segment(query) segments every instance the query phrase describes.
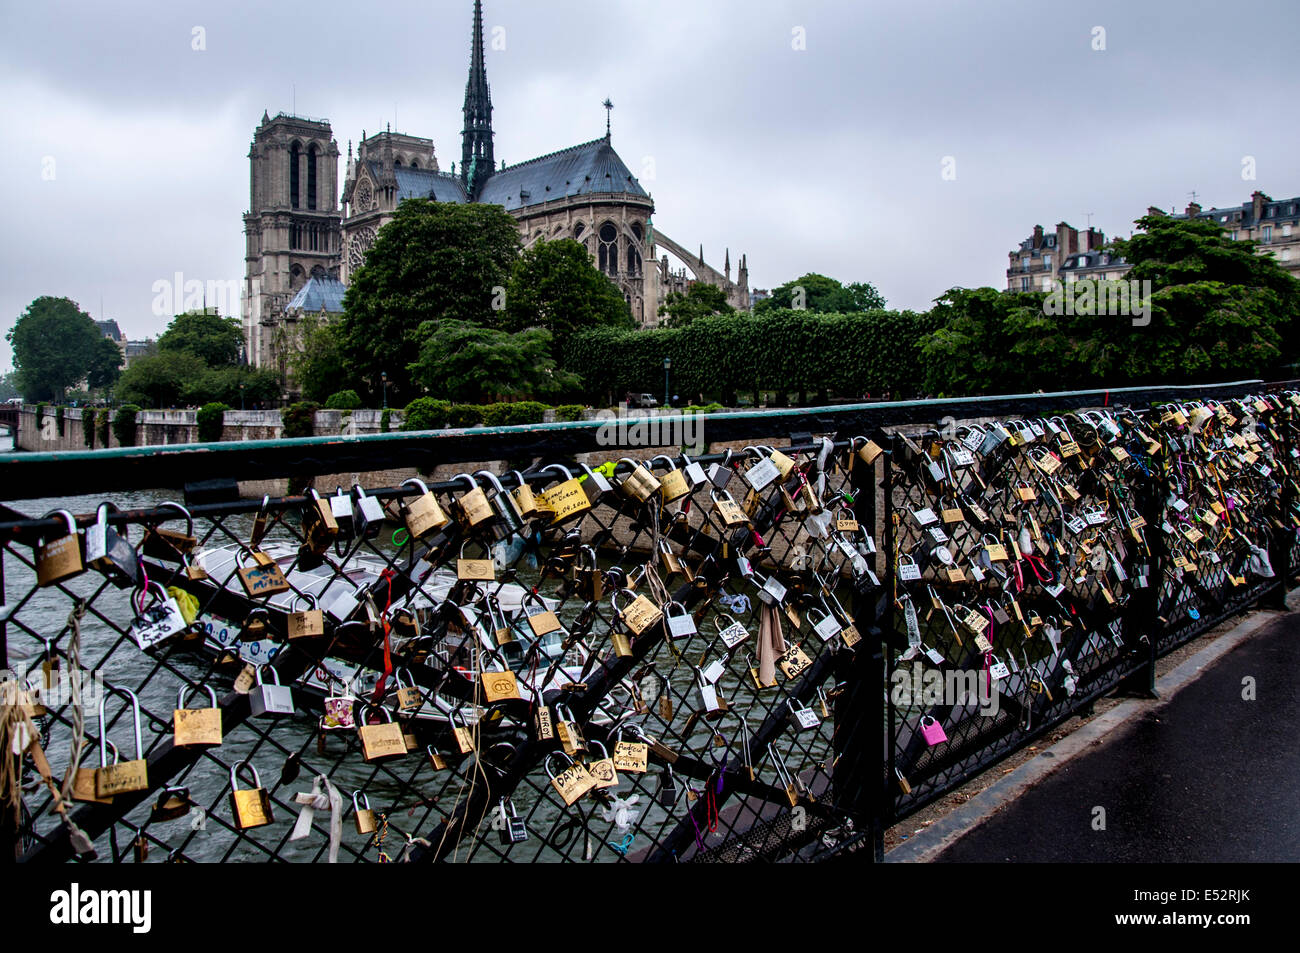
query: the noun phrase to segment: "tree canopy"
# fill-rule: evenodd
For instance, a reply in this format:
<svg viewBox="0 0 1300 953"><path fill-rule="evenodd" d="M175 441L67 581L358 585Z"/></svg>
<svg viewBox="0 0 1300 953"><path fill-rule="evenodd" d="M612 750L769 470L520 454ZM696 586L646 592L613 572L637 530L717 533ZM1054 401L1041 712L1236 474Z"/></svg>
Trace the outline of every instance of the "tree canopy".
<svg viewBox="0 0 1300 953"><path fill-rule="evenodd" d="M516 332L533 327L544 328L552 335L557 350L577 331L600 326L631 328L633 324L630 309L614 284L592 264L586 248L570 238L550 241L542 239L524 251L514 264L507 289L505 313L497 325L503 330Z"/></svg>
<svg viewBox="0 0 1300 953"><path fill-rule="evenodd" d="M816 273L809 273L773 289L770 298L756 302L754 309L756 315L772 310L789 309L826 313L852 313L884 309L887 301L871 283L856 282L845 285L835 279Z"/></svg>
<svg viewBox="0 0 1300 953"><path fill-rule="evenodd" d="M210 367L234 366L238 362L243 336L239 319L232 317L223 317L211 311L195 311L176 315L158 341L159 351L186 351L197 357Z"/></svg>
<svg viewBox="0 0 1300 953"><path fill-rule="evenodd" d="M423 324L418 331L422 341L418 359L408 367L414 381L436 397L456 401L481 402L497 398L546 395L572 390L580 383L574 375L558 371L550 353L551 333L543 328L529 328L514 334L461 321L443 320Z"/></svg>
<svg viewBox="0 0 1300 953"><path fill-rule="evenodd" d="M683 327L698 318L731 313L735 310L727 301L726 292L710 283L697 281L691 284L686 293L670 292L658 309L662 327Z"/></svg>
<svg viewBox="0 0 1300 953"><path fill-rule="evenodd" d="M79 383L94 369L99 373L108 373L100 343L102 335L91 317L69 298L42 296L32 301L5 337L12 344L17 386L27 401L60 400L67 389Z"/></svg>
<svg viewBox="0 0 1300 953"><path fill-rule="evenodd" d="M392 220L380 229L362 267L353 273L344 300L345 313L340 326L341 352L353 380L346 381L374 397L381 391L381 373L389 373L389 402L404 403L416 394L405 379L405 369L418 360L422 338L418 330L427 321L456 321L495 326L507 300L505 290L519 252L518 224L502 207L494 205L461 205L409 199L399 205Z"/></svg>

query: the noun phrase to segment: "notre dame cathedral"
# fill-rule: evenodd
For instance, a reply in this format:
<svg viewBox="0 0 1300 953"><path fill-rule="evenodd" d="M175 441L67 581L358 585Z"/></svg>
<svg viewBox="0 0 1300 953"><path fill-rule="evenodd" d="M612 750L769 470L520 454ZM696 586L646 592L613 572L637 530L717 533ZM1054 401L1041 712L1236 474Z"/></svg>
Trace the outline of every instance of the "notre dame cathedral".
<svg viewBox="0 0 1300 953"><path fill-rule="evenodd" d="M724 290L732 307L749 309L747 260L742 256L733 282L729 250L721 272L703 262L703 249L696 255L653 228L654 201L613 148L608 117L605 136L510 166L495 162L490 91L486 73L482 2L474 3L470 67L463 108L462 146L459 169L441 170L432 139L385 131L361 139L355 157L350 142L341 197L338 186L338 149L328 121L283 114L262 116L250 148L251 178L250 211L245 214L246 254L243 319L249 363L283 368L293 322L303 314L338 314L349 274L360 267L378 232L405 198L425 198L443 202L499 204L517 219L525 248L540 239L572 238L586 247L596 266L616 283L641 325L657 323L659 302L671 291L684 291L691 281L706 281ZM656 261L659 248L673 253L687 268L671 271L667 255Z"/></svg>

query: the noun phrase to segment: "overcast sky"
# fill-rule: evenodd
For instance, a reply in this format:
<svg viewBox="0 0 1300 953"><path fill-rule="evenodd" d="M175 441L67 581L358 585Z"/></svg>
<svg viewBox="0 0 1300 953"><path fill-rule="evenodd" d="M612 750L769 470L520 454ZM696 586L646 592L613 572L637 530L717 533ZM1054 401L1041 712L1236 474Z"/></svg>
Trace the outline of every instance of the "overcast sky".
<svg viewBox="0 0 1300 953"><path fill-rule="evenodd" d="M771 0L486 0L485 26L504 28L505 50L487 50L498 158L512 163L602 135L606 95L614 100L613 145L656 200L655 226L720 266L724 249L749 255L751 286L765 289L811 270L876 284L893 307L922 309L951 285L1004 287L1008 252L1038 224L1087 224L1124 236L1149 204L1182 210L1194 189L1203 205L1240 205L1256 187L1277 198L1300 195L1295 104L1300 98L1296 52L1300 7L1294 0L1025 2L973 0L832 3ZM0 2L0 179L8 221L0 234L0 324L7 330L34 296L70 296L96 317L114 317L131 339L156 335L168 320L153 314L154 283L161 279L238 280L243 274L242 215L249 203L248 145L264 109L330 119L339 147L384 127L432 138L444 169L457 158L472 13L470 0L379 2ZM1253 157L1256 180L1243 180L1243 157ZM12 366L8 344L0 341L0 370Z"/></svg>

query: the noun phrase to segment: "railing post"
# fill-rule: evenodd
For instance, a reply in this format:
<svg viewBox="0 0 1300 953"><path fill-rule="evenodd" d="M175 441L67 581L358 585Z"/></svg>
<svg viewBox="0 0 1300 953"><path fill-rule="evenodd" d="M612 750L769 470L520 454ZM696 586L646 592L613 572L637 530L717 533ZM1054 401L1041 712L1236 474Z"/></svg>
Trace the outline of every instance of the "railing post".
<svg viewBox="0 0 1300 953"><path fill-rule="evenodd" d="M1279 468L1282 472L1281 487L1278 502L1278 514L1269 534L1269 556L1277 584L1263 604L1277 610L1286 611L1286 597L1290 587L1291 573L1291 557L1295 539L1295 529L1290 523L1292 507L1294 503L1294 487L1295 471L1290 453L1292 446L1292 426L1286 421L1278 419L1278 435L1280 439ZM1289 407L1287 416L1294 417L1294 407Z"/></svg>

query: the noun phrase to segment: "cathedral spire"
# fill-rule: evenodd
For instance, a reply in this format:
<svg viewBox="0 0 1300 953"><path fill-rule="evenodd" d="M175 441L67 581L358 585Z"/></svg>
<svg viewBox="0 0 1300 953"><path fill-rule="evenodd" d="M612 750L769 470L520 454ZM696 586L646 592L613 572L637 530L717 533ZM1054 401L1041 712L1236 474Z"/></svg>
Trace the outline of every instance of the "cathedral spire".
<svg viewBox="0 0 1300 953"><path fill-rule="evenodd" d="M475 0L471 60L463 110L462 153L461 178L472 200L476 197L483 184L493 173L495 166L491 120L492 107L484 57L482 0Z"/></svg>

